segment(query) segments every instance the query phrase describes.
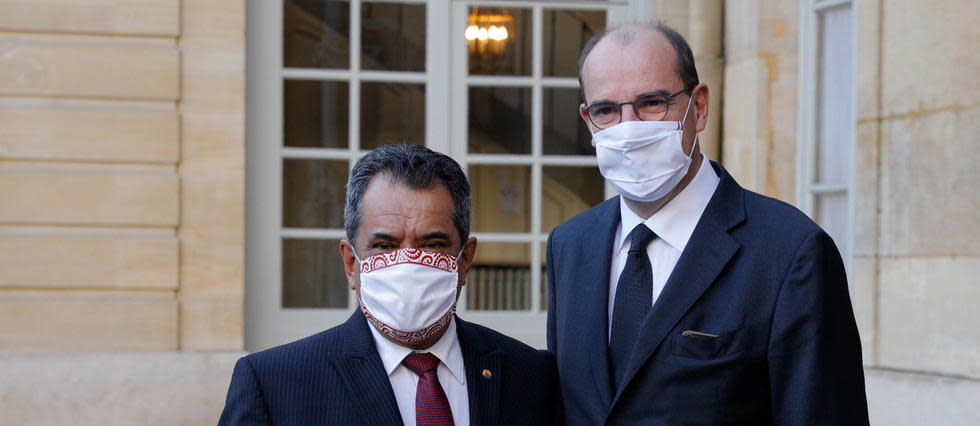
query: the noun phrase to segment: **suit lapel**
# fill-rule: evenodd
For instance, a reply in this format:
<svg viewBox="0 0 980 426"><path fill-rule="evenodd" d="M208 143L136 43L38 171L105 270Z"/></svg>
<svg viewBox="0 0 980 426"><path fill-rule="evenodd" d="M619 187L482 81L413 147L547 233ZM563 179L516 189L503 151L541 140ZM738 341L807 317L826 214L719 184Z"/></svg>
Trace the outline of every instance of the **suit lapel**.
<svg viewBox="0 0 980 426"><path fill-rule="evenodd" d="M357 309L344 326L344 341L343 356L336 361L336 366L348 391L360 414L360 418L368 425L382 425L403 424L389 379L376 348L366 320L361 311Z"/></svg>
<svg viewBox="0 0 980 426"><path fill-rule="evenodd" d="M641 325L641 332L625 372L625 378L616 392L613 404L617 402L630 381L636 373L663 342L667 334L710 286L739 248L739 244L729 235L728 230L744 220L743 191L719 164L712 163L720 177L719 185L708 204L679 260L669 278L662 293Z"/></svg>
<svg viewBox="0 0 980 426"><path fill-rule="evenodd" d="M500 409L500 401L501 381L507 373L504 368L502 359L504 355L499 349L491 347L485 345L486 339L479 337L479 330L456 317L458 339L463 355L467 389L470 425L496 425L498 421L498 413ZM486 377L484 371L489 373Z"/></svg>
<svg viewBox="0 0 980 426"><path fill-rule="evenodd" d="M611 268L612 253L617 227L620 221L620 197L613 197L602 204L595 211L592 229L582 230L579 235L602 235L607 237L597 239L583 238L578 243L578 252L573 259L581 265L575 271L580 274L581 280L575 280L586 288L581 289L582 297L572 299L577 301L578 311L568 316L574 320L581 318L585 333L583 347L592 348L588 351L597 390L604 406L609 406L613 399L612 384L609 371L608 330L609 272ZM566 338L576 339L581 336L566 336Z"/></svg>

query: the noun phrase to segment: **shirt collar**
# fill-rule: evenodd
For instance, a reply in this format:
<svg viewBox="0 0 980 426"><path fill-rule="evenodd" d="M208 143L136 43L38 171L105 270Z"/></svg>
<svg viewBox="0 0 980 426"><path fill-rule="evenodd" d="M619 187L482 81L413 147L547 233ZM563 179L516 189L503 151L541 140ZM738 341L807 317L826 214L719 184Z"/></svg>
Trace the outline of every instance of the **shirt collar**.
<svg viewBox="0 0 980 426"><path fill-rule="evenodd" d="M435 343L427 349L417 351L397 344L384 337L369 322L368 324L386 372L389 378L401 364L405 357L414 352L430 353L437 357L448 369L455 380L460 384L465 384L465 376L463 358L456 331L455 318L451 318L450 322L443 336Z"/></svg>
<svg viewBox="0 0 980 426"><path fill-rule="evenodd" d="M625 245L629 234L638 224L643 223L669 245L679 252L683 251L720 180L710 163L707 155L703 154L701 164L696 174L689 184L669 202L649 218L645 220L629 209L624 199L620 197L621 226L618 232L618 243L617 248L621 250Z"/></svg>

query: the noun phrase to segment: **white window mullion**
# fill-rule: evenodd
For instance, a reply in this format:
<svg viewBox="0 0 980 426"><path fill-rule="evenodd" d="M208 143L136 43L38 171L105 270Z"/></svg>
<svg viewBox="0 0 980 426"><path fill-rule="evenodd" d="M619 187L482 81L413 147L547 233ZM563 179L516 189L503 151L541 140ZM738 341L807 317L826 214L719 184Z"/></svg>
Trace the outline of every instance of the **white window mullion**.
<svg viewBox="0 0 980 426"><path fill-rule="evenodd" d="M510 232L473 232L471 235L478 238L480 242L509 243L528 243L542 240L539 237L532 233Z"/></svg>
<svg viewBox="0 0 980 426"><path fill-rule="evenodd" d="M468 68L468 48L466 43L452 41L452 33L459 37L464 33L467 25L468 7L464 2L453 2L451 9L451 21L450 25L451 31L449 48L450 52L450 94L451 104L449 109L454 112L450 121L451 137L449 155L458 161L464 170L468 173L467 155L468 151L467 129L468 123L468 92L469 88L467 80Z"/></svg>
<svg viewBox="0 0 980 426"><path fill-rule="evenodd" d="M852 5L852 0L814 0L812 4L812 8L813 12L818 12L822 11L836 7Z"/></svg>
<svg viewBox="0 0 980 426"><path fill-rule="evenodd" d="M445 69L446 64L450 64L452 44L461 44L452 38L453 30L452 25L445 25L450 21L452 14L447 4L439 2L431 2L426 9L426 58L425 71L422 75L425 85L425 144L431 149L452 156L451 138L453 122L465 118L454 115L451 106L451 79L446 76L453 71Z"/></svg>
<svg viewBox="0 0 980 426"><path fill-rule="evenodd" d="M541 83L543 64L543 7L539 4L532 9L532 77L534 81L532 88L532 137L531 156L536 160L532 162L530 189L531 193L531 233L535 236L540 235L541 231L542 202L543 194L543 167L540 159L543 152L543 89ZM539 243L535 242L530 245L530 302L529 311L540 311L541 264Z"/></svg>
<svg viewBox="0 0 980 426"><path fill-rule="evenodd" d="M816 151L814 124L816 117L816 61L817 43L815 34L816 20L816 14L812 10L812 0L805 0L801 3L800 22L800 70L798 118L797 179L796 191L798 207L807 214L811 214L813 203L813 195L810 190L815 163Z"/></svg>
<svg viewBox="0 0 980 426"><path fill-rule="evenodd" d="M360 72L361 56L361 0L351 0L350 4L349 47L350 72L349 89L348 133L349 139L348 144L349 156L348 167L351 172L360 149L360 125L361 121L360 112L361 90ZM352 291L348 293L348 308L358 306L356 294Z"/></svg>
<svg viewBox="0 0 980 426"><path fill-rule="evenodd" d="M274 333L274 319L281 303L280 290L266 283L276 283L281 275L281 245L279 230L281 223L281 161L277 154L283 120L282 98L283 94L280 72L282 65L282 45L267 40L281 40L283 16L281 1L249 2L253 9L248 10L248 45L253 49L261 51L261 55L247 55L249 99L247 106L246 130L248 135L246 153L246 202L248 210L246 217L247 234L246 257L246 293L245 344L248 349L268 346Z"/></svg>
<svg viewBox="0 0 980 426"><path fill-rule="evenodd" d="M281 237L285 238L308 239L342 239L346 238L345 230L339 229L307 228L283 228L281 231Z"/></svg>
<svg viewBox="0 0 980 426"><path fill-rule="evenodd" d="M808 191L814 194L837 193L846 193L850 187L846 184L811 184Z"/></svg>
<svg viewBox="0 0 980 426"><path fill-rule="evenodd" d="M570 0L566 1L558 0L531 1L525 0L453 0L454 3L462 4L467 8L471 6L507 8L527 8L535 4L545 5L550 9L567 9L590 10L606 10L621 9L614 6L627 6L631 0L594 0L590 1L580 0Z"/></svg>
<svg viewBox="0 0 980 426"><path fill-rule="evenodd" d="M360 79L361 47L361 0L351 0L350 9L350 67L349 100L349 149L352 156L356 154L360 148L360 103L361 83Z"/></svg>

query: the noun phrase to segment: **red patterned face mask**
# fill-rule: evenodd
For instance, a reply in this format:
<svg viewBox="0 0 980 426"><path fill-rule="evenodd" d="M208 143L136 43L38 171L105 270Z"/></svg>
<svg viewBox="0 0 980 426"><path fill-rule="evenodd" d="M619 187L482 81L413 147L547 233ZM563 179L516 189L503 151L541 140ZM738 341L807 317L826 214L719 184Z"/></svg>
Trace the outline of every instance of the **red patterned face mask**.
<svg viewBox="0 0 980 426"><path fill-rule="evenodd" d="M399 249L360 260L360 280L359 301L360 307L370 323L378 330L392 339L405 345L414 345L439 333L447 327L455 312L458 281L458 258L448 254L429 252L417 249Z"/></svg>

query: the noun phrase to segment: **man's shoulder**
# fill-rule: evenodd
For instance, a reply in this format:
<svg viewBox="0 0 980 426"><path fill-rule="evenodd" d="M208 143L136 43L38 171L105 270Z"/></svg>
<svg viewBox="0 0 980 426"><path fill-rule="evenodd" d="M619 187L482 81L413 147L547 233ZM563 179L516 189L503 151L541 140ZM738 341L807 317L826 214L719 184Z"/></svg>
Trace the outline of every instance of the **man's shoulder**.
<svg viewBox="0 0 980 426"><path fill-rule="evenodd" d="M552 239L561 239L568 235L572 238L581 238L581 233L587 231L595 229L598 223L607 220L615 220L618 224L619 218L619 195L606 200L599 204L579 213L556 227L552 232Z"/></svg>
<svg viewBox="0 0 980 426"><path fill-rule="evenodd" d="M822 229L811 218L794 206L781 200L743 189L744 193L746 220L748 226L755 228L765 228L778 235L783 235L787 237L796 236L807 236Z"/></svg>
<svg viewBox="0 0 980 426"><path fill-rule="evenodd" d="M526 362L543 363L552 362L554 355L547 351L536 349L518 340L485 326L469 322L462 322L462 326L467 328L467 337L479 339L481 345L498 349L505 353L507 357L513 360L521 360ZM465 344L469 342L460 342Z"/></svg>

